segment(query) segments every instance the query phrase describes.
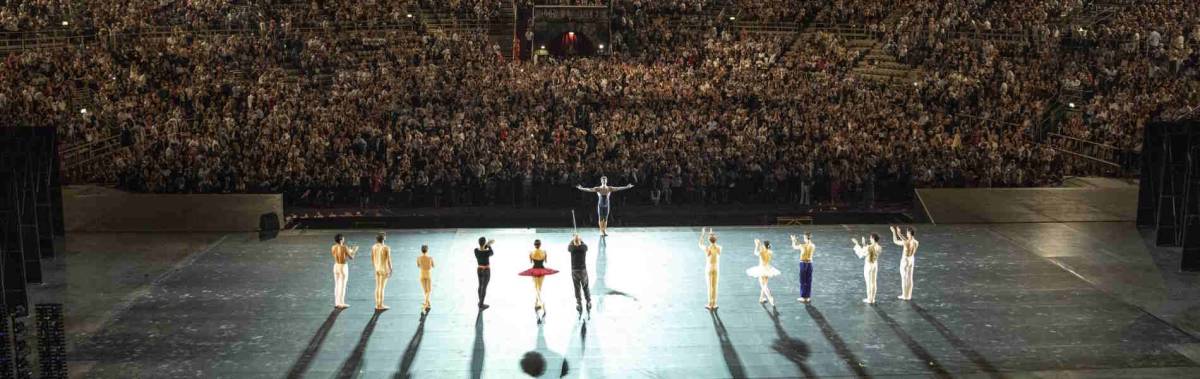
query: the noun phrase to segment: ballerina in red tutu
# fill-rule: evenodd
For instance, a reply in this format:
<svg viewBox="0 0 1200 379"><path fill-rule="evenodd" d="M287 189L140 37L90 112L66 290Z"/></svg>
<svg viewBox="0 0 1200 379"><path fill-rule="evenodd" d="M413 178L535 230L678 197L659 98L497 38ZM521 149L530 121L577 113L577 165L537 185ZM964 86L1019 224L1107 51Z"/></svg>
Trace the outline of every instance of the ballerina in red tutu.
<svg viewBox="0 0 1200 379"><path fill-rule="evenodd" d="M518 274L524 276L531 276L534 284L536 297L535 310L539 310L543 309L543 303L541 297L541 292L544 276L558 273L558 271L544 266L547 256L546 252L541 249L541 240L535 240L534 245L535 249L530 253L529 257L533 267Z"/></svg>

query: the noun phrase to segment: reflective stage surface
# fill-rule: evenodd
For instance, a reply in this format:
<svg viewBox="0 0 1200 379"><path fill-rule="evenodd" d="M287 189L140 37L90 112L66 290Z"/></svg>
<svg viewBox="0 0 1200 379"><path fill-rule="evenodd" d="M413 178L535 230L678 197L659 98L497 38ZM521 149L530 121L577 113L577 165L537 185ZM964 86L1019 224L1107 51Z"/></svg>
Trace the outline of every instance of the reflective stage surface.
<svg viewBox="0 0 1200 379"><path fill-rule="evenodd" d="M886 226L749 227L716 229L723 247L718 312L705 310L704 254L697 246L699 228L620 228L602 242L592 229L585 230L594 309L576 313L566 249L570 229L389 231L396 272L388 287L389 312L373 312L374 281L368 252L376 231L348 231L348 241L363 248L350 266L348 310L332 309L331 231L287 232L264 242L255 235L232 234L180 260L126 300L111 317L77 334L71 354L73 377L435 377L645 377L698 378L719 377L1034 376L1185 377L1197 373L1197 338L1175 325L1192 321L1174 297L1195 295L1167 289L1180 286L1178 278L1163 279L1150 257L1112 257L1137 243L1082 236L1138 235L1130 223L1090 224L1086 234L1062 224L986 226L920 226L913 301L900 301L899 247L891 244ZM863 305L862 261L855 258L849 238L878 232L887 243L878 269L878 305ZM773 242L780 275L769 282L778 302L776 309L758 304L758 284L744 273L757 262L751 251L755 237ZM532 280L516 274L529 267L527 256L534 239L541 239L550 252L547 266L564 272L545 278L544 297L548 312L544 325L536 323ZM797 253L788 247L788 233L813 232L816 245L813 303L798 303ZM475 241L480 236L497 239L486 312L476 308ZM422 318L415 258L421 244L428 244L435 261L432 312ZM73 275L119 272L69 267ZM68 298L88 298L87 288L74 286Z"/></svg>

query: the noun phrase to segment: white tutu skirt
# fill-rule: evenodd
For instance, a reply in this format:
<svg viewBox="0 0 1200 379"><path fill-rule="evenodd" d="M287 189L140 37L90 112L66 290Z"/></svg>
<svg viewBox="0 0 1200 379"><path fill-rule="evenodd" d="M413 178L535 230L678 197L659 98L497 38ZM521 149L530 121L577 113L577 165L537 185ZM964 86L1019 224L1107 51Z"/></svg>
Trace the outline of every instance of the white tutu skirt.
<svg viewBox="0 0 1200 379"><path fill-rule="evenodd" d="M764 267L760 265L761 266L755 266L746 270L746 274L751 277L755 278L768 277L774 277L781 274L779 270L772 266L768 266Z"/></svg>

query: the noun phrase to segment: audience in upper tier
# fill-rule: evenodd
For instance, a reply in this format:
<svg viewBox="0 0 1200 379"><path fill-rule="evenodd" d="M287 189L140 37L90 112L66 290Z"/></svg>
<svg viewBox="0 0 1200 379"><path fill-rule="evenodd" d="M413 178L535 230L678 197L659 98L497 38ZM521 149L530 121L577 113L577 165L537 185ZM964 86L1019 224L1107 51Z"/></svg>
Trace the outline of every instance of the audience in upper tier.
<svg viewBox="0 0 1200 379"><path fill-rule="evenodd" d="M487 37L422 28L392 28L368 31L306 30L295 26L346 21L398 22L414 7L439 7L466 17L490 18L510 2L476 0L411 2L311 2L298 5L244 5L223 1L174 2L144 9L131 4L81 9L53 0L9 3L0 9L0 24L10 30L53 28L58 17L86 18L102 33L167 25L176 29L166 37L123 33L72 47L30 49L7 54L0 65L0 106L9 125L57 127L64 147L122 134L128 144L111 157L89 163L84 180L114 182L127 189L154 192L231 192L284 191L294 201L315 201L351 188L368 193L405 194L404 199L488 202L512 194L513 188L569 187L603 175L662 197L705 202L799 200L802 186L815 186L819 200L835 201L914 186L1031 186L1053 184L1075 169L1074 162L1040 142L1046 130L1138 152L1142 127L1164 109L1198 105L1200 26L1196 3L1129 5L1081 32L1075 23L1092 8L1078 1L1034 2L840 0L815 2L749 2L617 0L614 4L616 54L602 58L548 59L535 64L507 60ZM850 25L872 29L880 47L914 69L914 82L897 85L866 81L851 71L867 54L836 33L814 29L797 34L747 33L721 18L683 28L672 22L677 16L732 14L772 22ZM209 25L250 25L244 33L202 33Z"/></svg>

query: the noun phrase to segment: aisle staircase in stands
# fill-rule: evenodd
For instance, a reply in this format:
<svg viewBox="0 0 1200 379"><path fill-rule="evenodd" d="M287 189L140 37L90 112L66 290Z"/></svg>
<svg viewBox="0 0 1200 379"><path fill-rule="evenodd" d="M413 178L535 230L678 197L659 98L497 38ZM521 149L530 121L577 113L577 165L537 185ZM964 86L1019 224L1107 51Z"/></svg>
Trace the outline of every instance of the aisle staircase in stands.
<svg viewBox="0 0 1200 379"><path fill-rule="evenodd" d="M492 19L478 19L451 11L434 9L422 5L418 8L417 15L428 30L441 32L448 35L457 33L462 36L477 34L486 34L491 44L500 46L500 51L506 60L512 60L512 46L515 12L511 2L501 7L500 14Z"/></svg>
<svg viewBox="0 0 1200 379"><path fill-rule="evenodd" d="M912 82L917 78L917 71L905 64L898 61L896 57L885 51L883 43L875 41L866 51L864 56L858 62L851 72L858 77L865 79L892 84L900 84Z"/></svg>

